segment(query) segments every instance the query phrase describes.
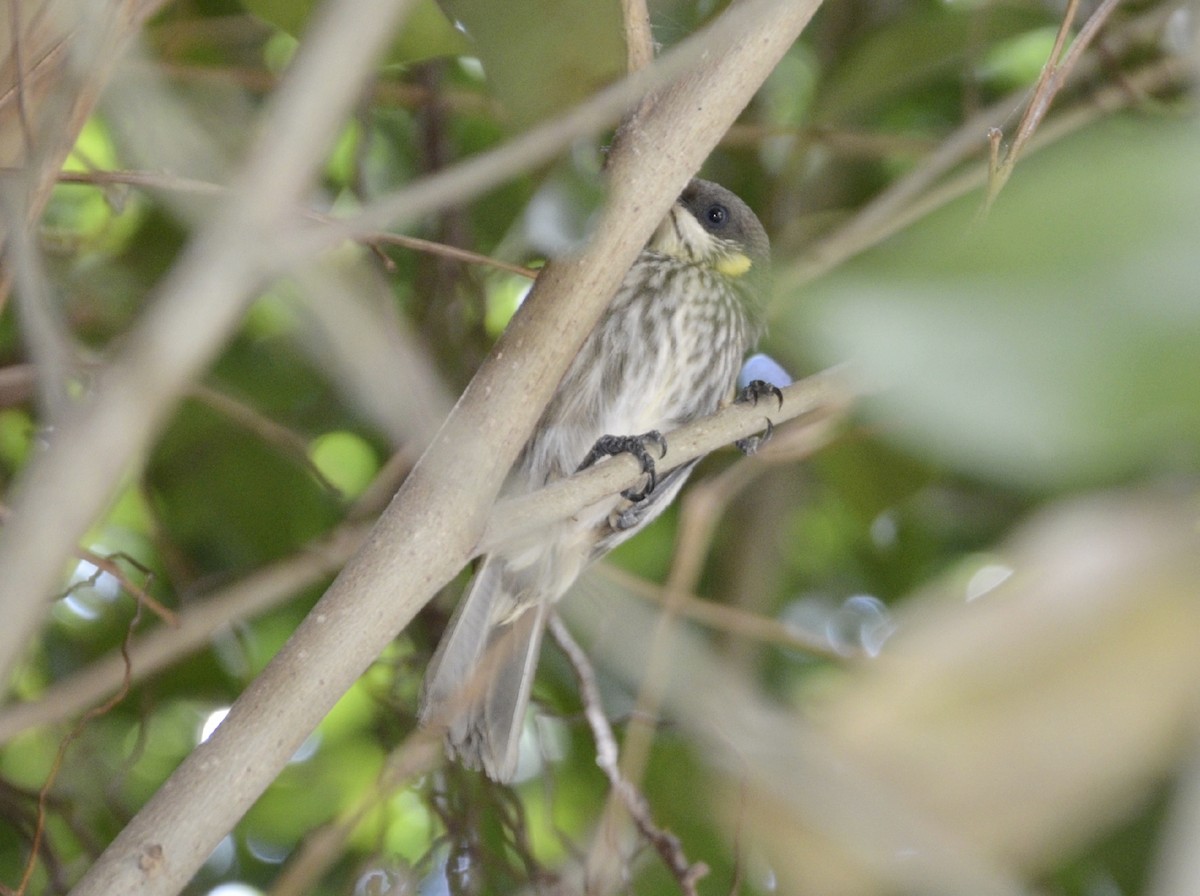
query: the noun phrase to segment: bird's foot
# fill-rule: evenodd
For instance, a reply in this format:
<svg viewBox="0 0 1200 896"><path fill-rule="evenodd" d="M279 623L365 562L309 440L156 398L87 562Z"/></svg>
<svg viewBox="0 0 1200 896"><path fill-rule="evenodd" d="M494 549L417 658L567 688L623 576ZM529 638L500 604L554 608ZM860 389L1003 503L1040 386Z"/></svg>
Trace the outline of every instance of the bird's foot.
<svg viewBox="0 0 1200 896"><path fill-rule="evenodd" d="M667 445L662 435L656 429L640 435L634 436L624 436L604 435L598 439L577 469L577 472L591 466L602 458L623 453L630 453L639 461L642 471L648 477L644 489L627 489L621 494L627 499L636 503L644 499L655 487L657 483L655 460L650 454L648 447L651 443L658 446L660 460L665 454Z"/></svg>
<svg viewBox="0 0 1200 896"><path fill-rule="evenodd" d="M761 380L753 380L748 385L738 392L735 401L740 402L750 402L757 405L760 398L768 395L774 397L782 409L783 399L781 390L774 384ZM753 455L764 444L769 440L773 432L773 424L768 417L766 427L762 433L746 437L735 442L736 447L746 455Z"/></svg>

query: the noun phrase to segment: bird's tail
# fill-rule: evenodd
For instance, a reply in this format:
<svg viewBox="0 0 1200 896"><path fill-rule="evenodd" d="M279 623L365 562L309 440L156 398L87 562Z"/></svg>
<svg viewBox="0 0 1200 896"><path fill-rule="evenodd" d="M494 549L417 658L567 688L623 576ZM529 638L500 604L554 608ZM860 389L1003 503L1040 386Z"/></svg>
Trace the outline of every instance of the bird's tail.
<svg viewBox="0 0 1200 896"><path fill-rule="evenodd" d="M422 726L445 728L448 751L469 768L480 769L496 781L509 782L516 772L519 742L537 663L548 604L539 600L522 613L498 623L495 618L497 611L517 604L516 596L504 593L513 586L502 559L486 557L460 603L425 675L419 716Z"/></svg>

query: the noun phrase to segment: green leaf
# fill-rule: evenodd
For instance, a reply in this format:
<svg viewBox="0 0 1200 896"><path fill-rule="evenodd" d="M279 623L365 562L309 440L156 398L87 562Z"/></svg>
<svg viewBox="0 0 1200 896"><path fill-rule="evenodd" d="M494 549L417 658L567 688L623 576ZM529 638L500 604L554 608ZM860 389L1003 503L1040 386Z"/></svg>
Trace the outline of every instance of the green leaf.
<svg viewBox="0 0 1200 896"><path fill-rule="evenodd" d="M443 56L455 56L469 51L468 43L461 33L448 21L434 0L419 0L414 9L406 18L402 31L397 35L383 60L384 64L406 64ZM247 9L265 21L296 37L301 36L318 4L318 0L243 0Z"/></svg>
<svg viewBox="0 0 1200 896"><path fill-rule="evenodd" d="M310 444L310 459L319 471L346 497L357 497L367 486L379 468L379 463L370 444L357 434L343 430L324 433Z"/></svg>
<svg viewBox="0 0 1200 896"><path fill-rule="evenodd" d="M490 89L502 102L514 125L518 127L570 106L622 74L625 62L619 3L615 0L507 0L501 4L490 0L443 0L443 6L449 15L464 25L484 69Z"/></svg>
<svg viewBox="0 0 1200 896"><path fill-rule="evenodd" d="M838 65L829 73L814 113L815 120L824 123L864 120L913 91L927 86L940 79L957 83L964 67L970 63L969 51L972 46L987 46L988 40L1019 35L1045 25L1048 21L1043 13L1032 8L998 7L989 10L985 19L980 20L981 12L939 6L922 13L899 19L887 27L866 30L862 40L842 56Z"/></svg>
<svg viewBox="0 0 1200 896"><path fill-rule="evenodd" d="M972 196L906 232L824 282L789 323L815 334L827 360L848 360L878 394L868 402L868 412L883 424L883 433L930 459L945 461L967 472L1025 486L1070 486L1196 460L1200 436L1200 267L1194 236L1200 231L1200 174L1195 123L1122 121L1096 127L1022 163L985 224L972 223L980 199Z"/></svg>

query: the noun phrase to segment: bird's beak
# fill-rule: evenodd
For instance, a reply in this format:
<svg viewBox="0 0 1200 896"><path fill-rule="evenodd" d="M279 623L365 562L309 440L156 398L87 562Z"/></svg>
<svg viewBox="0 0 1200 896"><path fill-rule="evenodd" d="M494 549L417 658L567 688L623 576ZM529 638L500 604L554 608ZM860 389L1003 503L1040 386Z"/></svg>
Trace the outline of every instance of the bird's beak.
<svg viewBox="0 0 1200 896"><path fill-rule="evenodd" d="M752 266L752 261L745 253L733 252L728 254L723 254L715 261L714 268L723 275L732 278L740 277L748 272Z"/></svg>

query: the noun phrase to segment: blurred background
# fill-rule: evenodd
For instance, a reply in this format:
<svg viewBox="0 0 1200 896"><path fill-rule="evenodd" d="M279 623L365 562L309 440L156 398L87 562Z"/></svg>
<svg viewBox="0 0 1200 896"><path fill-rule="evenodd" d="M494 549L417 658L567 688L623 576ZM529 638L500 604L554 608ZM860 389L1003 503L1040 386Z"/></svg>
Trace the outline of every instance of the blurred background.
<svg viewBox="0 0 1200 896"><path fill-rule="evenodd" d="M797 379L836 366L853 399L779 429L756 458L725 450L705 459L676 507L590 572L563 605L564 617L596 667L590 698L558 646L546 643L517 785L506 789L437 760L412 739L420 680L466 575L429 606L343 699L184 892L198 894L570 893L707 894L996 894L1193 896L1200 891L1200 515L1200 146L1192 83L1197 57L1196 6L1172 0L1065 6L1057 0L829 0L702 170L749 202L772 236L775 280L765 351ZM289 271L256 294L232 337L83 542L0 710L0 892L63 893L220 717L308 611L415 460L530 287L532 268L581 244L603 198L604 134L582 138L555 160L398 233L380 233L334 250L320 271ZM196 227L219 207L266 102L316 20L310 4L279 0L176 0L139 6L102 80L67 74L73 107L27 109L10 86L37 61L38 40L76 14L68 3L10 0L0 115L7 167L19 166L25 134L70 148L34 207L34 240L9 235L0 332L0 477L10 485L147 307ZM351 214L406 184L486 150L583 101L626 70L621 4L591 0L418 3L330 152L298 220ZM989 128L1003 164L1064 20L1069 22L1054 95L1007 179L989 170ZM604 705L627 779L644 798L638 828L611 790L584 710ZM720 15L725 3L651 0L653 39L666 50Z"/></svg>

